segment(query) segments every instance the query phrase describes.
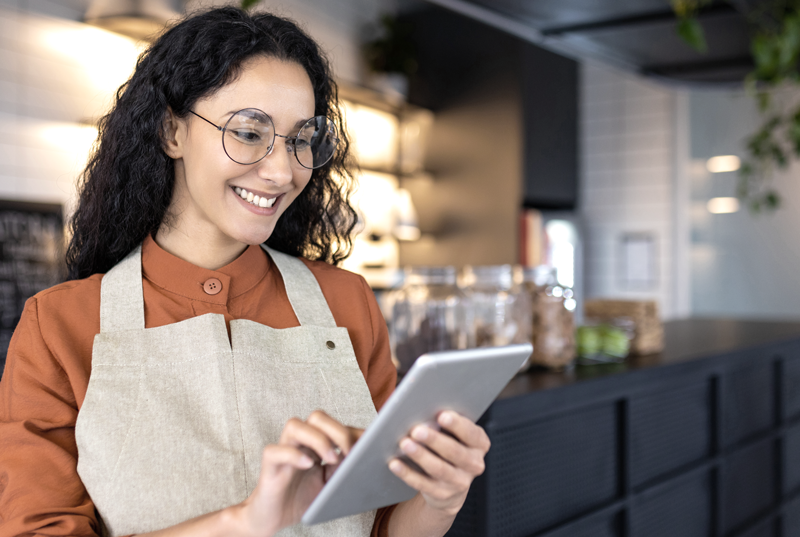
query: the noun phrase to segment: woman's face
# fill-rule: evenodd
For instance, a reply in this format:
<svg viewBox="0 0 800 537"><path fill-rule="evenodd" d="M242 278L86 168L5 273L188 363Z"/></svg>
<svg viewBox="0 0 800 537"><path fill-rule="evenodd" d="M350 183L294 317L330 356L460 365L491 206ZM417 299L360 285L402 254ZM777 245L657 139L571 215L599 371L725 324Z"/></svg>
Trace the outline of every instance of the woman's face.
<svg viewBox="0 0 800 537"><path fill-rule="evenodd" d="M222 133L195 115L188 114L184 119L168 119L165 149L175 161L175 187L169 214L173 217L172 229L190 238L227 246L258 244L269 239L278 219L309 182L312 171L300 166L282 137L276 136L272 152L257 163L246 165L236 163L227 156L222 143ZM192 111L221 127L235 112L248 108L259 109L271 117L277 134L294 136L303 124L314 115L315 101L311 82L304 68L296 63L261 56L245 61L238 77L211 96L198 101ZM255 196L268 201L257 204L242 198L241 189L252 201Z"/></svg>

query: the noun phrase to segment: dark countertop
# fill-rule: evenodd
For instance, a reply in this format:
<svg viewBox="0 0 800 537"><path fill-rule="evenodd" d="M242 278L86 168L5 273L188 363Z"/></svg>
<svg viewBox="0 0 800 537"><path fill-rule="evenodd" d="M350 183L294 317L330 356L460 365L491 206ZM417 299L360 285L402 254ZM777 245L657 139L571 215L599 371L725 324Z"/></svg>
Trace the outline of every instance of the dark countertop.
<svg viewBox="0 0 800 537"><path fill-rule="evenodd" d="M589 380L689 362L756 347L765 344L800 339L800 322L756 321L713 319L689 319L665 322L665 348L661 353L628 358L625 362L616 364L580 365L563 372L555 372L539 369L514 377L497 399L504 399L532 392L571 385Z"/></svg>

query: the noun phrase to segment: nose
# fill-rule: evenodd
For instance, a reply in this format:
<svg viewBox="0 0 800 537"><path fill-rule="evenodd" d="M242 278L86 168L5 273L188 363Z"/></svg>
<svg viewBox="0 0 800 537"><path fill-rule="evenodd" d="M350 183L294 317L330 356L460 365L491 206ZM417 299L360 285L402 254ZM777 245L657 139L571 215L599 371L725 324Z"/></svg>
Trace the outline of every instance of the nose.
<svg viewBox="0 0 800 537"><path fill-rule="evenodd" d="M291 160L295 158L284 138L276 137L271 150L257 165L257 173L260 178L271 182L279 186L285 185L291 182L293 178L293 164Z"/></svg>

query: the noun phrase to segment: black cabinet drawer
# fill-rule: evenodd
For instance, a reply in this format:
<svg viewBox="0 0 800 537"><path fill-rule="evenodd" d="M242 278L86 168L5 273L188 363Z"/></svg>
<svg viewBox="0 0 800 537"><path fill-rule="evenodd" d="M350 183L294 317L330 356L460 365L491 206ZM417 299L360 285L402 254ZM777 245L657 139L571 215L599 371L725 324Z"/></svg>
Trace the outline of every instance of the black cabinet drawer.
<svg viewBox="0 0 800 537"><path fill-rule="evenodd" d="M634 488L653 479L691 463L706 458L711 454L712 424L711 397L710 382L704 382L682 388L630 399L630 415L631 483Z"/></svg>
<svg viewBox="0 0 800 537"><path fill-rule="evenodd" d="M785 359L783 363L783 415L784 419L791 419L800 416L800 356Z"/></svg>
<svg viewBox="0 0 800 537"><path fill-rule="evenodd" d="M604 513L597 515L593 515L580 519L575 522L564 525L558 529L541 535L541 537L621 537L622 533L622 514L618 512L613 514Z"/></svg>
<svg viewBox="0 0 800 537"><path fill-rule="evenodd" d="M487 513L487 535L509 537L530 535L575 517L617 497L620 490L618 435L619 428L617 406L611 402L603 405L579 410L548 419L502 428L487 427L492 443L487 459L486 493L493 508Z"/></svg>
<svg viewBox="0 0 800 537"><path fill-rule="evenodd" d="M782 531L782 537L800 537L800 498L796 498L785 505L784 512L781 523Z"/></svg>
<svg viewBox="0 0 800 537"><path fill-rule="evenodd" d="M800 487L800 425L797 425L786 431L784 438L782 449L783 465L783 492L786 496Z"/></svg>
<svg viewBox="0 0 800 537"><path fill-rule="evenodd" d="M775 524L774 519L771 517L740 533L736 533L735 537L775 537Z"/></svg>
<svg viewBox="0 0 800 537"><path fill-rule="evenodd" d="M721 485L723 529L725 533L738 528L744 523L767 511L774 503L774 476L775 442L771 439L766 439L731 454L727 457L722 466L722 481Z"/></svg>
<svg viewBox="0 0 800 537"><path fill-rule="evenodd" d="M734 369L722 377L721 382L723 422L723 445L729 447L749 437L768 430L774 424L774 402L773 369L772 362L768 360L756 360L756 365Z"/></svg>
<svg viewBox="0 0 800 537"><path fill-rule="evenodd" d="M712 492L712 482L708 471L703 471L680 477L644 493L636 497L631 506L631 537L709 537L712 526L711 514Z"/></svg>

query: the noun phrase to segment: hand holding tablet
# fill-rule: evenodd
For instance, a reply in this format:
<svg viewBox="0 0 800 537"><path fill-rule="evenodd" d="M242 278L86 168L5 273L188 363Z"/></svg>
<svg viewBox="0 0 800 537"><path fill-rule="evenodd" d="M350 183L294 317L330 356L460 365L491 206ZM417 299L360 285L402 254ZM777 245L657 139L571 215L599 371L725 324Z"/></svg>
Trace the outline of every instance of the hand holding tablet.
<svg viewBox="0 0 800 537"><path fill-rule="evenodd" d="M418 492L391 472L388 464L399 455L404 455L404 460L425 460L424 456L434 456L422 446L432 441L443 451L458 440L417 425L435 422L452 431L456 437L470 430L466 425L478 419L528 358L533 349L529 344L502 347L449 351L424 355L418 359L396 391L392 395L302 517L303 524L314 524L409 500ZM402 475L418 488L427 477L419 473L411 477L407 469ZM404 453L398 451L400 440L410 434L417 441L405 439L403 447L411 448ZM466 418L462 424L459 415Z"/></svg>

